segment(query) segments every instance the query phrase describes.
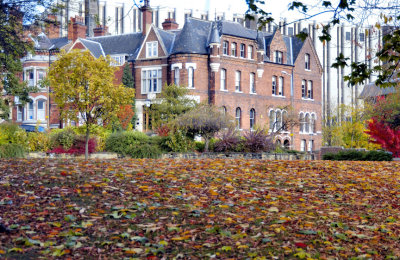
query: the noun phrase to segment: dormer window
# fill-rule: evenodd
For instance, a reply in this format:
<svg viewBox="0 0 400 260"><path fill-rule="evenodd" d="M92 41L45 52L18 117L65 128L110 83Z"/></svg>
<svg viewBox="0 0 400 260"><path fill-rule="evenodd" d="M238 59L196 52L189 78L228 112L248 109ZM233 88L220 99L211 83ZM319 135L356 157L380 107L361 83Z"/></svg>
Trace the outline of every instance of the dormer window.
<svg viewBox="0 0 400 260"><path fill-rule="evenodd" d="M275 62L281 64L283 63L283 52L279 51L275 51Z"/></svg>
<svg viewBox="0 0 400 260"><path fill-rule="evenodd" d="M158 57L158 42L147 42L146 45L146 58Z"/></svg>
<svg viewBox="0 0 400 260"><path fill-rule="evenodd" d="M310 70L310 55L309 54L305 54L305 68L306 70Z"/></svg>

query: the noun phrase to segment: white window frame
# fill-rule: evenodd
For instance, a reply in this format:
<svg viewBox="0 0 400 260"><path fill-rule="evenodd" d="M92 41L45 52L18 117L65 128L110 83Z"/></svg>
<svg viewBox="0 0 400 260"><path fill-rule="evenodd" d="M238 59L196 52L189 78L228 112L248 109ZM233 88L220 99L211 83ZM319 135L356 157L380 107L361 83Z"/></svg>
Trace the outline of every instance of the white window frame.
<svg viewBox="0 0 400 260"><path fill-rule="evenodd" d="M33 99L32 101L27 103L27 120L35 120L35 102Z"/></svg>
<svg viewBox="0 0 400 260"><path fill-rule="evenodd" d="M302 139L300 143L300 151L305 152L306 150L306 140L304 139Z"/></svg>
<svg viewBox="0 0 400 260"><path fill-rule="evenodd" d="M227 41L223 41L223 55L228 56L229 54L229 42Z"/></svg>
<svg viewBox="0 0 400 260"><path fill-rule="evenodd" d="M272 76L272 95L276 95L277 91L277 78L276 76Z"/></svg>
<svg viewBox="0 0 400 260"><path fill-rule="evenodd" d="M38 99L37 101L36 99L36 119L41 121L45 121L46 119L46 100L42 99ZM43 105L42 109L39 109L39 102L42 102L42 107ZM40 118L38 117L41 116Z"/></svg>
<svg viewBox="0 0 400 260"><path fill-rule="evenodd" d="M250 126L250 130L254 130L254 127L256 123L256 112L254 108L252 108L250 109L249 120Z"/></svg>
<svg viewBox="0 0 400 260"><path fill-rule="evenodd" d="M310 79L307 84L307 98L309 99L313 99L313 83Z"/></svg>
<svg viewBox="0 0 400 260"><path fill-rule="evenodd" d="M23 121L24 119L24 107L20 105L18 105L17 108L17 121Z"/></svg>
<svg viewBox="0 0 400 260"><path fill-rule="evenodd" d="M249 84L250 82L250 93L255 94L256 94L255 76L255 73L250 73Z"/></svg>
<svg viewBox="0 0 400 260"><path fill-rule="evenodd" d="M279 51L275 51L275 62L281 64L283 64L283 52Z"/></svg>
<svg viewBox="0 0 400 260"><path fill-rule="evenodd" d="M233 57L237 57L237 44L238 43L234 42L232 43L231 44L231 56Z"/></svg>
<svg viewBox="0 0 400 260"><path fill-rule="evenodd" d="M125 64L125 55L114 55L110 57L112 58L111 62L111 66L121 66Z"/></svg>
<svg viewBox="0 0 400 260"><path fill-rule="evenodd" d="M308 70L309 72L310 68L310 62L311 58L310 54L306 53L305 56L305 70Z"/></svg>
<svg viewBox="0 0 400 260"><path fill-rule="evenodd" d="M279 77L278 90L278 96L284 96L284 79L283 77Z"/></svg>
<svg viewBox="0 0 400 260"><path fill-rule="evenodd" d="M156 41L152 41L154 42L146 42L146 58L149 58L158 57L158 42Z"/></svg>
<svg viewBox="0 0 400 260"><path fill-rule="evenodd" d="M251 45L249 45L247 49L247 58L249 59L253 59L253 46Z"/></svg>
<svg viewBox="0 0 400 260"><path fill-rule="evenodd" d="M302 82L302 89L300 90L302 90L301 94L302 92L302 97L303 99L307 98L307 88L306 84L307 84L306 80L303 79Z"/></svg>
<svg viewBox="0 0 400 260"><path fill-rule="evenodd" d="M141 93L143 94L156 93L161 93L162 85L162 68L160 67L151 67L147 68L142 68L141 73ZM154 92L154 82L156 82L156 89ZM156 72L156 76L154 76L155 74Z"/></svg>
<svg viewBox="0 0 400 260"><path fill-rule="evenodd" d="M246 48L245 44L241 43L243 44L240 44L240 58L245 58L245 46Z"/></svg>
<svg viewBox="0 0 400 260"><path fill-rule="evenodd" d="M242 92L241 85L241 71L235 71L235 91L238 92Z"/></svg>
<svg viewBox="0 0 400 260"><path fill-rule="evenodd" d="M195 88L194 83L194 70L195 70L193 66L191 66L187 68L188 74L188 88L192 88L191 89Z"/></svg>
<svg viewBox="0 0 400 260"><path fill-rule="evenodd" d="M179 67L176 67L173 69L174 73L174 84L177 86L179 86L180 82L180 71Z"/></svg>
<svg viewBox="0 0 400 260"><path fill-rule="evenodd" d="M240 107L237 107L235 111L235 115L236 129L243 129L241 128L242 126L242 112Z"/></svg>
<svg viewBox="0 0 400 260"><path fill-rule="evenodd" d="M222 68L221 71L220 86L220 90L223 91L227 91L226 73L227 72L226 69Z"/></svg>

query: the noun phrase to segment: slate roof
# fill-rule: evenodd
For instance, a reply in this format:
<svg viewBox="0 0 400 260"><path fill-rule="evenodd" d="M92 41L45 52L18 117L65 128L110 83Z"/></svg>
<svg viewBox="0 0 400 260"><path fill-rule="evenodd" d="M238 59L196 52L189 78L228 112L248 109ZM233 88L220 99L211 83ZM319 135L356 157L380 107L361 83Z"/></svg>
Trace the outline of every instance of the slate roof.
<svg viewBox="0 0 400 260"><path fill-rule="evenodd" d="M248 29L244 27L240 24L236 22L234 22L223 20L221 20L217 22L220 35L227 35L244 38L255 40L257 39L257 31L255 30Z"/></svg>
<svg viewBox="0 0 400 260"><path fill-rule="evenodd" d="M169 31L165 31L160 29L155 28L160 36L163 42L167 52L168 52L167 55L169 55L172 51L173 46L176 35L175 33Z"/></svg>
<svg viewBox="0 0 400 260"><path fill-rule="evenodd" d="M175 43L171 54L189 53L204 54L208 54L208 45L209 41L210 31L212 27L212 22L195 19L192 19L187 19L183 28L180 34L176 36Z"/></svg>
<svg viewBox="0 0 400 260"><path fill-rule="evenodd" d="M218 43L219 45L220 41L220 37L217 24L215 23L213 23L211 34L210 41L210 43Z"/></svg>
<svg viewBox="0 0 400 260"><path fill-rule="evenodd" d="M291 36L292 40L293 55L294 61L296 61L299 54L305 42L306 41L303 41L297 37L295 36Z"/></svg>
<svg viewBox="0 0 400 260"><path fill-rule="evenodd" d="M97 42L90 40L84 39L80 39L81 43L97 58L98 58L101 56L105 56L105 54L104 52L101 44Z"/></svg>
<svg viewBox="0 0 400 260"><path fill-rule="evenodd" d="M133 58L136 58L142 43L144 39L144 37L141 32L137 32L139 33L134 33L110 36L92 37L86 39L100 43L102 47L105 54L106 55L124 54L128 54L129 56L133 56Z"/></svg>
<svg viewBox="0 0 400 260"><path fill-rule="evenodd" d="M50 39L50 40L52 44L51 50L52 49L59 49L63 47L69 43L69 41L67 37L62 37L60 38Z"/></svg>

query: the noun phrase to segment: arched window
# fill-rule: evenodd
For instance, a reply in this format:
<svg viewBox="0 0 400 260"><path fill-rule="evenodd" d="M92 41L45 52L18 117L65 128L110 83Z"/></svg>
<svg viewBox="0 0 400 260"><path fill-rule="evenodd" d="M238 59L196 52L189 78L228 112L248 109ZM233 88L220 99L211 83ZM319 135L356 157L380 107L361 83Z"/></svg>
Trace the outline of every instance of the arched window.
<svg viewBox="0 0 400 260"><path fill-rule="evenodd" d="M188 88L194 88L194 69L193 67L189 67L188 70Z"/></svg>
<svg viewBox="0 0 400 260"><path fill-rule="evenodd" d="M274 110L271 110L269 116L270 130L273 131L274 131L275 125L276 115Z"/></svg>
<svg viewBox="0 0 400 260"><path fill-rule="evenodd" d="M312 133L316 133L316 118L315 114L312 114L311 121L312 119L311 125L312 129Z"/></svg>
<svg viewBox="0 0 400 260"><path fill-rule="evenodd" d="M305 54L305 68L306 70L310 70L310 55L309 54Z"/></svg>
<svg viewBox="0 0 400 260"><path fill-rule="evenodd" d="M224 106L221 107L221 111L225 116L227 112L227 110L225 106Z"/></svg>
<svg viewBox="0 0 400 260"><path fill-rule="evenodd" d="M238 108L236 108L235 119L236 117L236 127L237 129L241 129L241 110L238 106Z"/></svg>
<svg viewBox="0 0 400 260"><path fill-rule="evenodd" d="M308 82L307 91L307 98L312 99L313 99L313 82L309 80Z"/></svg>
<svg viewBox="0 0 400 260"><path fill-rule="evenodd" d="M290 141L286 139L286 141L285 139L283 144L285 149L290 149Z"/></svg>
<svg viewBox="0 0 400 260"><path fill-rule="evenodd" d="M282 115L281 111L278 110L276 113L276 130L279 131L283 129L281 129L282 125Z"/></svg>
<svg viewBox="0 0 400 260"><path fill-rule="evenodd" d="M283 111L282 114L282 123L283 129L284 131L288 131L288 115L287 111Z"/></svg>
<svg viewBox="0 0 400 260"><path fill-rule="evenodd" d="M253 130L255 123L255 119L256 113L254 108L253 107L250 111L250 129Z"/></svg>
<svg viewBox="0 0 400 260"><path fill-rule="evenodd" d="M300 125L300 132L304 132L305 128L304 121L305 120L304 115L303 113L300 113L300 119L299 117Z"/></svg>
<svg viewBox="0 0 400 260"><path fill-rule="evenodd" d="M277 139L276 141L276 145L280 147L282 146L282 143L280 139Z"/></svg>
<svg viewBox="0 0 400 260"><path fill-rule="evenodd" d="M305 132L308 133L310 132L310 115L307 113L305 117Z"/></svg>

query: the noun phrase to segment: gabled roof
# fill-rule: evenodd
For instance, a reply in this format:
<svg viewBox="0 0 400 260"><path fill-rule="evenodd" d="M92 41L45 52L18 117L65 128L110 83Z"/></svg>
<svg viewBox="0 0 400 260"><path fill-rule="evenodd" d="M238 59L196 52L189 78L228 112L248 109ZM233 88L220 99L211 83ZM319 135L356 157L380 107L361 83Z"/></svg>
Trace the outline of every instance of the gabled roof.
<svg viewBox="0 0 400 260"><path fill-rule="evenodd" d="M208 54L208 45L209 41L210 31L212 27L212 22L200 20L196 19L190 18L187 19L183 28L180 34L176 36L175 43L171 54L189 53L204 54Z"/></svg>
<svg viewBox="0 0 400 260"><path fill-rule="evenodd" d="M144 39L144 37L141 32L137 32L139 33L134 33L108 36L94 37L86 38L89 40L100 43L102 47L105 54L106 55L125 54L136 57L138 51Z"/></svg>
<svg viewBox="0 0 400 260"><path fill-rule="evenodd" d="M155 28L155 29L160 37L166 49L168 56L172 51L172 49L176 35L175 33L169 31L165 31L160 29Z"/></svg>
<svg viewBox="0 0 400 260"><path fill-rule="evenodd" d="M216 44L220 44L220 37L218 29L217 23L214 22L212 26L211 36L210 39L209 43L212 44L212 43Z"/></svg>
<svg viewBox="0 0 400 260"><path fill-rule="evenodd" d="M82 44L90 51L95 58L99 58L101 56L106 56L104 52L101 44L97 42L91 40L83 39L79 39Z"/></svg>

